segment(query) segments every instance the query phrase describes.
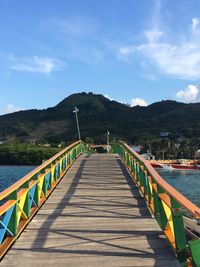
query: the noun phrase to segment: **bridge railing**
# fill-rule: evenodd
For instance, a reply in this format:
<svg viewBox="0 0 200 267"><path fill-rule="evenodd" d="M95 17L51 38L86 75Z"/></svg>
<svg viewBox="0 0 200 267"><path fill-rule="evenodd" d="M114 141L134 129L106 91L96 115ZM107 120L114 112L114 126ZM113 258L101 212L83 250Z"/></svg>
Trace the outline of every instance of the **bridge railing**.
<svg viewBox="0 0 200 267"><path fill-rule="evenodd" d="M182 266L200 266L200 240L187 241L183 217L183 209L186 209L194 219L200 219L200 209L166 182L146 160L133 150L125 143L119 142L117 146L114 147L114 152L117 152L121 157L138 186L141 192L148 203L151 210L164 233Z"/></svg>
<svg viewBox="0 0 200 267"><path fill-rule="evenodd" d="M0 193L0 260L8 249L20 234L35 214L51 193L62 178L63 176L76 159L83 151L83 143L79 141L67 147L38 167L32 171L15 183Z"/></svg>

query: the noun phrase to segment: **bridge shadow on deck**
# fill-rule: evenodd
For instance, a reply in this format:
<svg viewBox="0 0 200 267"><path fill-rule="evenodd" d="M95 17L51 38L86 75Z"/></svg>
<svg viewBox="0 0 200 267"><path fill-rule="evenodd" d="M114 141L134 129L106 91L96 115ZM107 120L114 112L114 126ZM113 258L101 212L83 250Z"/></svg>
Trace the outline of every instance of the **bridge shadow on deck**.
<svg viewBox="0 0 200 267"><path fill-rule="evenodd" d="M29 248L17 246L13 248L16 251L20 251L24 253L28 251L40 253L47 253L53 257L58 257L58 254L79 256L116 257L130 258L133 264L128 266L178 266L172 253L166 241L162 236L162 232L154 226L154 222L143 198L121 160L118 156L113 156L109 166L108 158L101 162L101 156L81 157L75 164L81 163L75 172L67 190L64 194L51 214L44 216L43 209L36 216L39 220L45 218L39 230L35 224L30 225L30 230L37 231L37 235ZM134 265L134 261L140 259L146 265ZM48 241L51 236L56 238L57 244ZM53 192L54 196L59 188L64 186L62 180L57 189ZM95 223L93 226L91 221L96 219ZM69 172L76 168L73 165ZM62 224L58 221L62 219ZM109 266L119 266L114 264ZM68 173L65 178L67 180ZM59 222L57 226L55 222Z"/></svg>

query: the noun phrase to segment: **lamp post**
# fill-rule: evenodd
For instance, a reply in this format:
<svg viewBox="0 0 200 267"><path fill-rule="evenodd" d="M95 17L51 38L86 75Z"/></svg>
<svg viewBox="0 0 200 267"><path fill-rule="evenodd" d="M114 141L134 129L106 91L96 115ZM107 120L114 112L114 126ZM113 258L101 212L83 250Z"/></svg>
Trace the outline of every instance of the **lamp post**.
<svg viewBox="0 0 200 267"><path fill-rule="evenodd" d="M109 137L110 133L107 129L107 153L109 153Z"/></svg>
<svg viewBox="0 0 200 267"><path fill-rule="evenodd" d="M75 107L73 111L74 114L75 112L77 126L78 134L79 142L81 140L80 131L78 117L77 113L80 111L76 108L78 107Z"/></svg>

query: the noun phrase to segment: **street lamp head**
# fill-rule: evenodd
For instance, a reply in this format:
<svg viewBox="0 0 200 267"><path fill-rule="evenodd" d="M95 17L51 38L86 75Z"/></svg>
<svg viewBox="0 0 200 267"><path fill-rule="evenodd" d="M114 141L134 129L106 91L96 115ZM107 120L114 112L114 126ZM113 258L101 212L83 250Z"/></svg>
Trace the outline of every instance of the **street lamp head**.
<svg viewBox="0 0 200 267"><path fill-rule="evenodd" d="M75 113L79 111L77 107L75 105L74 111L73 109L73 113Z"/></svg>

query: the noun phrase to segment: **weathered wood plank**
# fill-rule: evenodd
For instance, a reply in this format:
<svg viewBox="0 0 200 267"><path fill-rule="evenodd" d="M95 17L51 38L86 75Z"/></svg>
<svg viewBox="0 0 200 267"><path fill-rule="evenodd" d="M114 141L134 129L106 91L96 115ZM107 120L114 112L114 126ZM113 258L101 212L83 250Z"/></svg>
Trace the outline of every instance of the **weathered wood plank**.
<svg viewBox="0 0 200 267"><path fill-rule="evenodd" d="M115 155L96 154L89 157L82 156L74 164L53 193L30 223L0 264L2 266L77 266L107 266L179 266L179 265L164 236L156 222L150 214L145 202L119 158Z"/></svg>

